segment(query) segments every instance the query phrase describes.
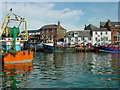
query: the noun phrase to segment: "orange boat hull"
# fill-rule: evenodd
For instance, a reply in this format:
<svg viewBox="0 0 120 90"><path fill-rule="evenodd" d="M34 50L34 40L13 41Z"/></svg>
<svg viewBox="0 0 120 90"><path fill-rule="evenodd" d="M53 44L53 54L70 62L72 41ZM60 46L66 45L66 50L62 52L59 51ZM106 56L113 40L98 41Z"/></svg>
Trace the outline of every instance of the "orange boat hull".
<svg viewBox="0 0 120 90"><path fill-rule="evenodd" d="M34 56L34 52L32 51L19 51L15 54L17 55L13 55L9 53L7 53L7 55L3 57L3 62L6 63L11 63L23 61L29 60L33 60Z"/></svg>

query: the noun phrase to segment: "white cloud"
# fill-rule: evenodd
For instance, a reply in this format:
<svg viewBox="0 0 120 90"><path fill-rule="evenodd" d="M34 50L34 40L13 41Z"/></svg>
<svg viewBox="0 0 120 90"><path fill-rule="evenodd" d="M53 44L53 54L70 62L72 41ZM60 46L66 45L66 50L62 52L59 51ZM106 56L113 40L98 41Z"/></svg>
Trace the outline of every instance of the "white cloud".
<svg viewBox="0 0 120 90"><path fill-rule="evenodd" d="M66 27L67 30L74 30L79 29L79 27L75 25L78 24L79 21L81 17L84 13L83 11L78 9L76 10L72 10L68 8L65 8L60 10L54 9L55 4L54 3L7 3L7 10L11 8L13 8L13 12L14 12L21 16L26 17L26 18L28 21L28 28L31 29L38 29L44 25L46 24L57 23L57 21L62 21L60 22L64 24L61 24ZM3 13L6 14L5 11L5 6L2 7L4 7L3 9ZM26 4L26 6L24 5Z"/></svg>

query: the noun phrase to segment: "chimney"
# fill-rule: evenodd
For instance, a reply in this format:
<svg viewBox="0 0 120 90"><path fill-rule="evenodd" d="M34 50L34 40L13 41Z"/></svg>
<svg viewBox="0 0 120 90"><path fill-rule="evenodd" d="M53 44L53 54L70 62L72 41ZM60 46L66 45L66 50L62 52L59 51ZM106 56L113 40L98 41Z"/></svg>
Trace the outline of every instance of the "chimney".
<svg viewBox="0 0 120 90"><path fill-rule="evenodd" d="M85 23L85 27L84 30L86 30L86 26L87 27Z"/></svg>
<svg viewBox="0 0 120 90"><path fill-rule="evenodd" d="M108 26L111 26L111 22L109 18L108 21Z"/></svg>
<svg viewBox="0 0 120 90"><path fill-rule="evenodd" d="M58 27L60 27L60 21L58 21Z"/></svg>

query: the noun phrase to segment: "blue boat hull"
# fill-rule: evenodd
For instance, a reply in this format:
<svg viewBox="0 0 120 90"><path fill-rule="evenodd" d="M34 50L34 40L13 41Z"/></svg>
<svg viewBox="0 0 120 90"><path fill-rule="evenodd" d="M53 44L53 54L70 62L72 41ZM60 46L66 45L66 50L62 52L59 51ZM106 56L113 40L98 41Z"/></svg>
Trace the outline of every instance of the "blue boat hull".
<svg viewBox="0 0 120 90"><path fill-rule="evenodd" d="M120 49L116 49L112 48L108 47L110 48L106 47L101 46L97 47L96 46L96 51L100 51L111 52L120 52Z"/></svg>
<svg viewBox="0 0 120 90"><path fill-rule="evenodd" d="M74 48L70 47L58 47L46 45L43 44L44 49L45 51L54 52L75 52L75 48L73 47Z"/></svg>
<svg viewBox="0 0 120 90"><path fill-rule="evenodd" d="M45 45L43 44L44 49L45 51L58 52L62 52L64 51L60 48L53 46Z"/></svg>

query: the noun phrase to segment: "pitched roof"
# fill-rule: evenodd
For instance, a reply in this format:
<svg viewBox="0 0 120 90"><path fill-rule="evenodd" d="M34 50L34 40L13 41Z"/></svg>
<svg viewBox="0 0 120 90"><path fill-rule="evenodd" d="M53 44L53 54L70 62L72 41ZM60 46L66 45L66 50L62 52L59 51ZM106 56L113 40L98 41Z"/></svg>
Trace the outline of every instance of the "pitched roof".
<svg viewBox="0 0 120 90"><path fill-rule="evenodd" d="M87 27L85 24L85 29L83 30L92 30L97 28L97 27L91 24L90 23Z"/></svg>
<svg viewBox="0 0 120 90"><path fill-rule="evenodd" d="M112 22L109 20L106 22L100 22L100 27L106 27L110 26L113 27L117 25L120 26L120 22L118 21L119 22L115 21L117 22Z"/></svg>
<svg viewBox="0 0 120 90"><path fill-rule="evenodd" d="M58 25L54 24L50 24L52 25L46 25L40 28L41 29L57 29ZM66 30L61 26L59 27L64 30Z"/></svg>
<svg viewBox="0 0 120 90"><path fill-rule="evenodd" d="M86 30L82 31L72 31L66 32L68 33L64 36L67 37L74 37L74 33L77 32L78 33L78 37L91 37L91 31L89 30Z"/></svg>
<svg viewBox="0 0 120 90"><path fill-rule="evenodd" d="M93 31L111 31L106 28L96 28L98 29L93 29Z"/></svg>

